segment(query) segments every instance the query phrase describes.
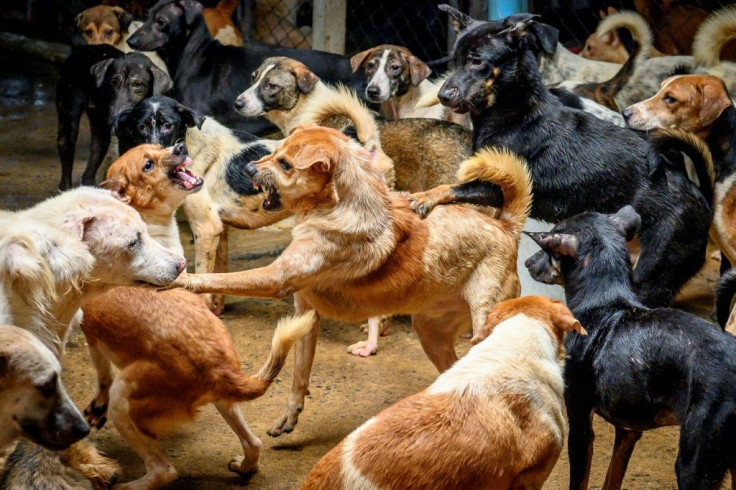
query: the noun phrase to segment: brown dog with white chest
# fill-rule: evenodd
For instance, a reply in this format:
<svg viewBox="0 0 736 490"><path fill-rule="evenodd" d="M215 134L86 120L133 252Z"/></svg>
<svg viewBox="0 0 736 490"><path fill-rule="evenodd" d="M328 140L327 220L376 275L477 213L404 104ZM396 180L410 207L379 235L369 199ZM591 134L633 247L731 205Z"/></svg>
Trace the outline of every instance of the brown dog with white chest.
<svg viewBox="0 0 736 490"><path fill-rule="evenodd" d="M108 413L121 435L145 461L146 473L143 477L120 487L129 489L158 488L174 480L178 474L159 445L158 437L169 430L192 419L200 406L213 403L240 440L245 455L232 460L229 469L242 474L256 471L261 443L246 424L236 403L260 397L278 374L293 343L308 331L314 319L313 313L280 323L276 330L268 360L256 376L241 373L241 365L227 328L209 309L202 297L181 289L163 292L134 288L117 288L85 305L82 327L98 377L98 392L85 411L89 423L99 428L104 425ZM128 151L110 167L103 186L116 192L120 198L140 212L153 238L172 250L182 250L174 213L186 196L199 190L204 182L186 169L191 162L183 143L167 149L154 145L141 145ZM115 364L121 373L114 379L110 364Z"/></svg>
<svg viewBox="0 0 736 490"><path fill-rule="evenodd" d="M460 181L480 180L489 186L488 198L475 203L500 208L498 219L480 210L459 206L444 207L423 220L412 211L407 194L390 192L366 150L358 142L331 128L301 127L280 143L273 154L245 167L255 184L266 189L268 208L292 210L296 218L292 242L271 265L242 272L186 275L174 284L198 292L281 299L294 293L296 313L316 309L319 315L346 321L358 321L382 315L409 314L425 352L440 372L448 369L457 359L453 344L459 330L471 325L476 333L484 324L487 312L498 302L518 295L520 287L515 265L520 234L531 205L531 179L523 161L508 153L485 150L465 162L459 173ZM297 344L294 382L286 413L268 433L273 436L292 431L303 405L316 346L318 323L315 319L312 331Z"/></svg>
<svg viewBox="0 0 736 490"><path fill-rule="evenodd" d="M563 341L566 332L575 331L581 335L586 332L563 303L540 296L529 296L499 303L489 313L484 326L473 338L474 347L428 388L396 403L360 426L321 459L307 477L302 490L363 488L378 489L430 488L453 489L541 489L559 457L566 435L563 371L565 352Z"/></svg>

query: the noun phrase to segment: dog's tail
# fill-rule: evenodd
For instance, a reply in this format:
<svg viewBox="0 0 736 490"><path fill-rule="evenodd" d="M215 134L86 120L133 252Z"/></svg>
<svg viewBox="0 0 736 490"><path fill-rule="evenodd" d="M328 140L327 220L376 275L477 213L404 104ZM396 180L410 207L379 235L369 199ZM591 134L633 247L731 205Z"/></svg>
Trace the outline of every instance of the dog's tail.
<svg viewBox="0 0 736 490"><path fill-rule="evenodd" d="M266 362L255 376L251 376L241 373L223 376L223 389L220 396L236 401L245 401L254 399L263 395L282 369L288 354L294 344L310 331L316 320L316 313L313 309L304 315L284 318L280 320L274 333L270 352Z"/></svg>
<svg viewBox="0 0 736 490"><path fill-rule="evenodd" d="M457 174L458 181L462 183L477 180L494 184L499 186L503 195L503 204L500 210L500 219L507 221L511 224L515 234L519 235L531 211L532 199L532 179L524 160L507 150L487 148L477 152L461 164Z"/></svg>
<svg viewBox="0 0 736 490"><path fill-rule="evenodd" d="M231 18L238 6L241 2L241 0L220 0L218 4L216 5L215 10L217 10L229 18Z"/></svg>
<svg viewBox="0 0 736 490"><path fill-rule="evenodd" d="M634 69L639 66L650 56L650 52L652 48L652 33L646 21L641 15L636 12L628 11L621 11L608 16L600 22L596 29L596 35L600 36L612 30L626 29L630 32L633 39L639 46L639 52L632 52L630 58L634 58L633 65Z"/></svg>
<svg viewBox="0 0 736 490"><path fill-rule="evenodd" d="M708 68L717 66L721 64L720 55L722 49L725 44L736 37L736 6L728 6L712 14L702 23L697 32L693 42L693 57L696 65Z"/></svg>
<svg viewBox="0 0 736 490"><path fill-rule="evenodd" d="M691 133L681 130L660 130L652 134L650 141L655 152L649 156L650 166L650 175L654 173L662 161L662 153L671 150L675 150L683 153L689 157L692 162L698 182L698 186L707 202L712 205L715 180L715 170L711 153L703 140Z"/></svg>
<svg viewBox="0 0 736 490"><path fill-rule="evenodd" d="M719 325L723 328L725 328L731 313L731 307L733 298L736 293L736 268L731 268L719 279L716 291L716 302L715 306L716 312L716 318Z"/></svg>

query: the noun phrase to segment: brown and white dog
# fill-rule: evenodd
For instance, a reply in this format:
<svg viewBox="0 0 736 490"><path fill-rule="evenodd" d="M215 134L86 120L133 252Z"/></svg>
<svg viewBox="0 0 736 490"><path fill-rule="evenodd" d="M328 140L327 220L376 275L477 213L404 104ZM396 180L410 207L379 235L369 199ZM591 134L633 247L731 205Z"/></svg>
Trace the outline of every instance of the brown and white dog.
<svg viewBox="0 0 736 490"><path fill-rule="evenodd" d="M430 118L450 121L463 125L470 130L470 121L467 115L457 114L438 103L429 107L417 107L417 102L428 93L435 92L439 89L438 84L427 80L431 73L430 67L404 47L385 44L361 52L351 57L351 66L354 73L362 67L368 79L365 94L367 100L380 105L381 114L388 119L419 118Z"/></svg>
<svg viewBox="0 0 736 490"><path fill-rule="evenodd" d="M518 488L541 489L559 457L566 435L563 371L565 356L563 341L566 332L575 331L581 334L586 332L563 303L540 296L529 296L499 303L490 311L483 327L473 338L474 347L426 389L394 404L356 429L317 463L302 486L303 490L364 488L375 489L427 488L458 489L479 488L498 489Z"/></svg>
<svg viewBox="0 0 736 490"><path fill-rule="evenodd" d="M214 39L226 45L243 46L242 33L234 23L232 18L235 11L242 0L220 0L214 8L204 8L202 12L207 27Z"/></svg>
<svg viewBox="0 0 736 490"><path fill-rule="evenodd" d="M270 266L236 273L187 275L174 284L198 292L272 298L282 298L294 293L297 314L316 308L318 314L346 321L357 321L380 315L411 314L413 326L428 357L441 372L449 368L457 359L453 344L458 331L471 325L476 333L482 328L488 311L498 302L519 295L516 257L520 235L531 205L531 180L523 161L508 153L484 151L469 159L460 170L460 181L482 180L498 191L489 199L477 203L500 208L498 219L478 210L459 206L443 207L424 220L413 212L406 194L390 193L367 151L357 142L336 130L318 127L299 128L279 144L273 154L245 167L255 183L267 190L269 206L294 211L297 224L292 231L293 241ZM297 344L294 384L286 412L269 432L273 436L293 430L303 405L316 345L318 325L315 320L312 331Z"/></svg>

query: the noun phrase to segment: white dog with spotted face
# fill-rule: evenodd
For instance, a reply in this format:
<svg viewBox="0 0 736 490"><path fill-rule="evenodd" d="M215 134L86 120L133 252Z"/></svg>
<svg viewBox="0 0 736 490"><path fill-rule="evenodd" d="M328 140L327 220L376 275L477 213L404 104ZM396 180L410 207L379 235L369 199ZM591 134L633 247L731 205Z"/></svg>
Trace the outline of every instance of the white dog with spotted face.
<svg viewBox="0 0 736 490"><path fill-rule="evenodd" d="M33 332L60 357L72 322L79 319L78 310L85 301L116 286L148 285L165 286L175 279L187 266L184 258L169 251L151 238L141 217L134 209L119 201L108 190L81 187L47 200L31 208L15 212L0 211L0 322L19 326Z"/></svg>

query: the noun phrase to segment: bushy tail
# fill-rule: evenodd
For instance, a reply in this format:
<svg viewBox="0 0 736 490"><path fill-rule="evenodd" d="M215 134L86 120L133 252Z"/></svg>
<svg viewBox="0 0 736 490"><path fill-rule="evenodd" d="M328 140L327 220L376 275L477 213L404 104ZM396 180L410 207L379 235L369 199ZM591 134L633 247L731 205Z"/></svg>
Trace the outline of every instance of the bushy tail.
<svg viewBox="0 0 736 490"><path fill-rule="evenodd" d="M736 38L736 6L730 6L719 10L712 14L702 23L697 32L693 42L693 57L696 65L708 68L717 66L721 64L720 55L722 49L725 44L732 39Z"/></svg>
<svg viewBox="0 0 736 490"><path fill-rule="evenodd" d="M596 30L596 35L600 36L612 30L616 29L625 28L630 32L635 43L639 44L639 50L636 54L632 52L633 64L633 69L641 65L650 55L650 51L652 47L652 33L646 21L641 15L636 12L628 11L621 11L608 16L599 23Z"/></svg>
<svg viewBox="0 0 736 490"><path fill-rule="evenodd" d="M231 18L238 6L241 2L241 0L220 0L220 2L216 5L215 9L219 11L223 14L229 18Z"/></svg>
<svg viewBox="0 0 736 490"><path fill-rule="evenodd" d="M675 150L684 153L692 160L699 183L699 187L703 195L708 203L713 203L713 197L715 177L715 171L711 153L703 140L691 133L681 130L661 130L653 133L650 141L656 153L649 158L655 158L661 162L661 153L668 150ZM654 163L655 167L659 163Z"/></svg>
<svg viewBox="0 0 736 490"><path fill-rule="evenodd" d="M457 177L459 182L463 183L476 180L492 183L500 187L504 199L499 218L508 221L512 226L515 233L519 235L531 211L532 199L532 178L523 159L508 151L490 148L486 148L479 151L463 162L458 170Z"/></svg>
<svg viewBox="0 0 736 490"><path fill-rule="evenodd" d="M725 328L730 315L733 296L736 294L736 268L732 268L723 275L719 280L716 291L716 316L718 324L723 328Z"/></svg>
<svg viewBox="0 0 736 490"><path fill-rule="evenodd" d="M223 379L223 390L222 397L237 401L245 401L254 399L262 396L281 370L288 354L294 344L310 331L316 319L316 313L313 309L304 315L284 318L280 320L275 330L268 359L255 376L251 376L241 373L236 373L229 379Z"/></svg>

